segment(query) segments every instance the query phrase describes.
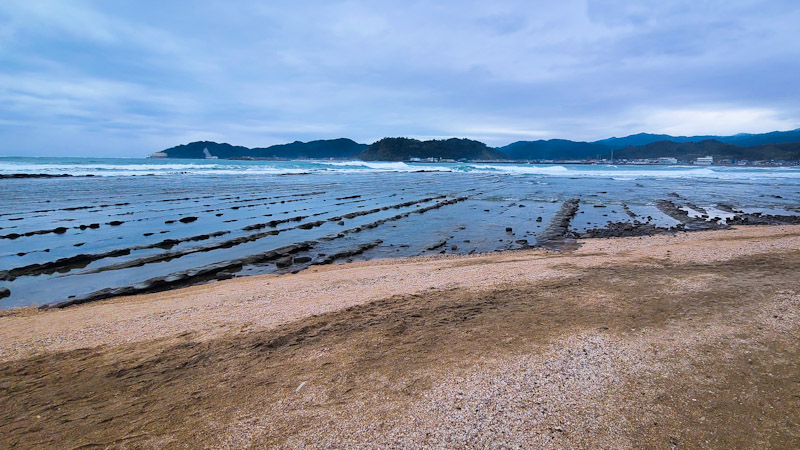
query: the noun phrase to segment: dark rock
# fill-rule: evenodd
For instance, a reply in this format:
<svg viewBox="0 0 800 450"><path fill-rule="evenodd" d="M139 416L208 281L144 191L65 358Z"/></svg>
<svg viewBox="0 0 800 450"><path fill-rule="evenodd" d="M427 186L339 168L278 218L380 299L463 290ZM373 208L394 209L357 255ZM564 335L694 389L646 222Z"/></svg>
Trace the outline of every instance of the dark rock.
<svg viewBox="0 0 800 450"><path fill-rule="evenodd" d="M182 223L190 223L196 221L198 218L194 216L187 216L189 217L184 217L178 220Z"/></svg>
<svg viewBox="0 0 800 450"><path fill-rule="evenodd" d="M293 264L293 260L291 256L286 256L276 260L275 263L276 267L280 269L289 267Z"/></svg>
<svg viewBox="0 0 800 450"><path fill-rule="evenodd" d="M13 174L0 174L0 179L13 179L36 178L54 178L71 177L74 175L66 174L46 174L42 173L34 174L18 173Z"/></svg>
<svg viewBox="0 0 800 450"><path fill-rule="evenodd" d="M113 226L118 226L124 223L124 221L112 221L108 223L108 225Z"/></svg>
<svg viewBox="0 0 800 450"><path fill-rule="evenodd" d="M11 294L11 293L10 289L4 287L0 287L0 299L2 299L10 296Z"/></svg>
<svg viewBox="0 0 800 450"><path fill-rule="evenodd" d="M535 221L538 222L542 222L543 218L540 216L538 217L537 217Z"/></svg>
<svg viewBox="0 0 800 450"><path fill-rule="evenodd" d="M506 227L505 230L508 233L512 233L513 231L514 230L510 227Z"/></svg>
<svg viewBox="0 0 800 450"><path fill-rule="evenodd" d="M53 230L53 233L58 234L62 234L66 233L67 229L66 227L58 227Z"/></svg>
<svg viewBox="0 0 800 450"><path fill-rule="evenodd" d="M295 262L293 263L300 264L307 263L313 260L311 259L313 258L306 256L301 256L299 257L295 257L293 261Z"/></svg>
<svg viewBox="0 0 800 450"><path fill-rule="evenodd" d="M180 243L180 241L175 239L167 239L152 245L155 247L165 249L169 249Z"/></svg>
<svg viewBox="0 0 800 450"><path fill-rule="evenodd" d="M444 239L428 247L426 250L435 250L446 245L447 243L447 239Z"/></svg>

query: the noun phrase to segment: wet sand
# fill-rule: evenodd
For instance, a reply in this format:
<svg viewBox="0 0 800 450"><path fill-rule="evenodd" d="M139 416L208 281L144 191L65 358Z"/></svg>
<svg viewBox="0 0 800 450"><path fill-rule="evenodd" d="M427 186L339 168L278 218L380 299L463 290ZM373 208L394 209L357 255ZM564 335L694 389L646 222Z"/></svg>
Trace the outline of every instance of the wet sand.
<svg viewBox="0 0 800 450"><path fill-rule="evenodd" d="M585 240L573 251L525 250L484 255L402 259L316 267L297 274L253 276L149 295L117 298L59 310L20 309L0 312L0 447L120 447L365 446L798 447L800 439L800 226L750 227L643 237Z"/></svg>

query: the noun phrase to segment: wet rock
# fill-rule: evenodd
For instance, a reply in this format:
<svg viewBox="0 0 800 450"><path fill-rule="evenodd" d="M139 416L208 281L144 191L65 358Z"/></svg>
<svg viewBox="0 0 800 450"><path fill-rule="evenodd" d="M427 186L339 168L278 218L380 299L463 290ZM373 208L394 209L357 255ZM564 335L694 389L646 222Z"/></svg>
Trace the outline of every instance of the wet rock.
<svg viewBox="0 0 800 450"><path fill-rule="evenodd" d="M510 227L506 227L505 230L508 233L512 233L513 231L514 230Z"/></svg>
<svg viewBox="0 0 800 450"><path fill-rule="evenodd" d="M54 229L53 228L53 233L58 234L62 234L66 233L67 229L66 227L58 227Z"/></svg>
<svg viewBox="0 0 800 450"><path fill-rule="evenodd" d="M579 206L579 199L568 199L563 203L559 211L555 214L553 218L536 240L543 246L558 247L567 239L573 238L574 234L569 231L570 224L577 213Z"/></svg>
<svg viewBox="0 0 800 450"><path fill-rule="evenodd" d="M680 222L688 231L713 229L728 228L728 224L718 224L713 222L709 222L701 218L692 217L685 211L681 209L673 202L669 200L660 200L656 202L657 207L665 214ZM702 209L694 205L689 205L692 208L699 211Z"/></svg>
<svg viewBox="0 0 800 450"><path fill-rule="evenodd" d="M39 173L35 174L19 173L15 173L13 174L0 174L0 179L15 179L38 178L54 178L71 177L74 175L66 174L51 174Z"/></svg>
<svg viewBox="0 0 800 450"><path fill-rule="evenodd" d="M98 254L81 254L69 257L59 259L55 261L33 264L0 272L0 280L5 280L12 281L18 277L45 274L49 274L57 272L65 272L73 268L84 267L92 262L102 258L124 256L130 254L131 249L120 249ZM49 252L51 249L45 249L44 252Z"/></svg>
<svg viewBox="0 0 800 450"><path fill-rule="evenodd" d="M445 246L447 243L447 239L444 239L428 247L426 250L432 251L433 250L439 249L441 247Z"/></svg>
<svg viewBox="0 0 800 450"><path fill-rule="evenodd" d="M307 263L313 260L311 259L313 258L306 256L301 256L299 257L295 257L293 261L295 262L293 263L300 264Z"/></svg>
<svg viewBox="0 0 800 450"><path fill-rule="evenodd" d="M163 223L168 224L172 224L176 222L175 220L167 220Z"/></svg>
<svg viewBox="0 0 800 450"><path fill-rule="evenodd" d="M190 223L196 221L198 218L194 216L188 216L180 219L178 220L182 223Z"/></svg>
<svg viewBox="0 0 800 450"><path fill-rule="evenodd" d="M4 287L0 287L0 299L2 299L10 296L11 294L11 293L10 289Z"/></svg>
<svg viewBox="0 0 800 450"><path fill-rule="evenodd" d="M124 221L112 221L108 223L108 225L113 226L118 226L124 223Z"/></svg>
<svg viewBox="0 0 800 450"><path fill-rule="evenodd" d="M180 243L181 242L176 239L167 239L154 244L153 243L153 247L164 249L169 249Z"/></svg>
<svg viewBox="0 0 800 450"><path fill-rule="evenodd" d="M316 222L311 222L299 225L297 228L307 230L316 227L320 226L326 222L324 221L314 221Z"/></svg>
<svg viewBox="0 0 800 450"><path fill-rule="evenodd" d="M544 217L538 216L540 217L537 217L535 221L538 222L542 222L543 218Z"/></svg>

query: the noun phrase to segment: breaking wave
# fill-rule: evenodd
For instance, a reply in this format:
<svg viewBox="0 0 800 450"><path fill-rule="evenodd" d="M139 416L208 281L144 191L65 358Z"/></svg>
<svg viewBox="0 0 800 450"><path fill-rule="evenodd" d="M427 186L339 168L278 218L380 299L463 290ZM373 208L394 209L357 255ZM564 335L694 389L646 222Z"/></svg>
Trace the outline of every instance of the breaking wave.
<svg viewBox="0 0 800 450"><path fill-rule="evenodd" d="M677 178L700 179L745 180L791 178L800 178L800 168L780 167L775 168L745 167L639 166L585 165L551 165L484 163L423 163L309 160L295 161L240 161L204 160L190 161L108 158L0 158L0 174L29 174L115 176L149 175L160 176L189 175L278 175L301 174L342 174L384 172L451 172L456 173L539 177L602 178L620 182L641 179L673 179Z"/></svg>

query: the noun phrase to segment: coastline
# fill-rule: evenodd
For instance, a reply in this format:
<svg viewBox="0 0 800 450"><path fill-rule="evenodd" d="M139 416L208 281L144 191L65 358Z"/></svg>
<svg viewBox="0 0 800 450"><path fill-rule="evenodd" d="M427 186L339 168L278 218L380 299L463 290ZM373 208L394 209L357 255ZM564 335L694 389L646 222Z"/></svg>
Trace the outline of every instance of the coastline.
<svg viewBox="0 0 800 450"><path fill-rule="evenodd" d="M380 435L381 443L401 445L467 445L512 444L522 437L543 445L577 445L600 441L611 446L668 445L775 445L799 443L800 397L795 356L800 355L800 344L790 338L800 331L800 274L800 225L775 225L654 236L581 240L580 248L562 253L539 249L476 255L392 259L314 267L296 274L251 276L141 296L115 298L54 311L37 311L34 307L0 311L0 352L6 400L0 406L11 412L2 432L4 445L27 442L120 445L201 444L217 446L363 443ZM115 424L132 418L141 434ZM152 405L146 411L134 408L138 401ZM89 407L96 413L82 417L79 410ZM752 393L752 382L761 388L758 396ZM755 364L751 352L761 349Z"/></svg>

